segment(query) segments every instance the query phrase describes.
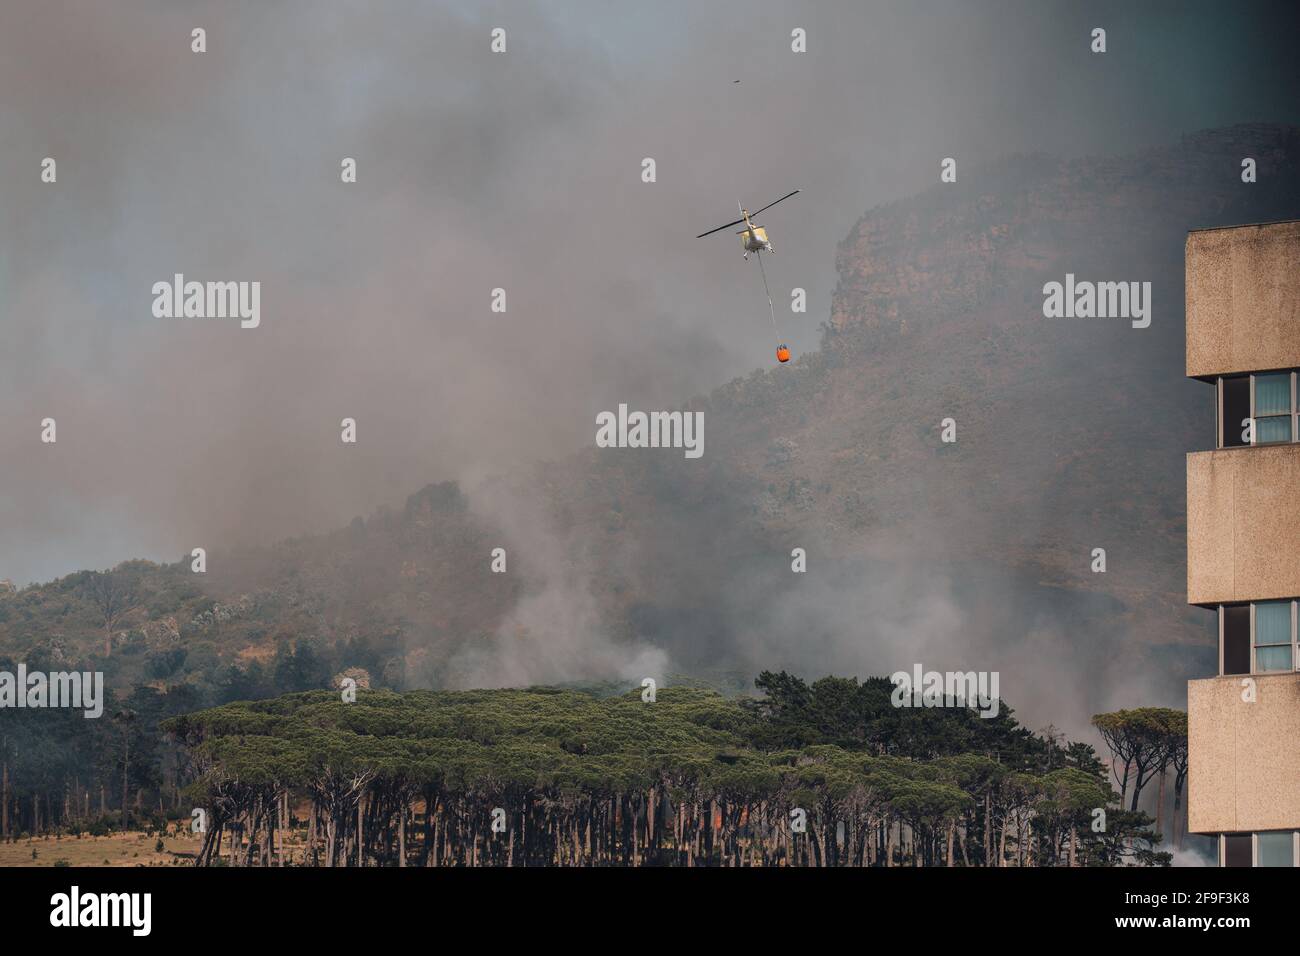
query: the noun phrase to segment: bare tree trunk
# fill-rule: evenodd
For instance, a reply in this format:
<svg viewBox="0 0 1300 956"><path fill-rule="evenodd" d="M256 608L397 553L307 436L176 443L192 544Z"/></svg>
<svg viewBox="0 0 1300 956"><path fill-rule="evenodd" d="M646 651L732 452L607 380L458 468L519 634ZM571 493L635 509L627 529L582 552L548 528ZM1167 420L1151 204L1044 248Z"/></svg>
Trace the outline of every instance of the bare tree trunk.
<svg viewBox="0 0 1300 956"><path fill-rule="evenodd" d="M693 832L692 833L687 848L687 867L690 868L694 866L694 860L696 840ZM699 806L697 801L693 801L691 818L693 831L696 818L697 820Z"/></svg>
<svg viewBox="0 0 1300 956"><path fill-rule="evenodd" d="M686 836L686 800L679 800L677 803L677 818L673 830L672 838L673 848L676 852L677 860L681 861L681 844L685 842Z"/></svg>
<svg viewBox="0 0 1300 956"><path fill-rule="evenodd" d="M1181 791L1176 787L1175 792L1174 817L1173 821L1175 836L1175 848L1181 851L1187 828L1187 821L1186 817L1187 809L1186 805L1181 799Z"/></svg>
<svg viewBox="0 0 1300 956"><path fill-rule="evenodd" d="M442 821L441 817L434 816L433 821L433 865L437 867L439 858L438 848L439 840L442 840Z"/></svg>
<svg viewBox="0 0 1300 956"><path fill-rule="evenodd" d="M991 792L986 792L985 804L983 844L984 852L984 866L989 867L993 866L992 853L992 825Z"/></svg>
<svg viewBox="0 0 1300 956"><path fill-rule="evenodd" d="M128 784L129 756L129 738L124 730L123 736L124 744L123 778L122 791L122 830L125 832L128 827L129 815Z"/></svg>
<svg viewBox="0 0 1300 956"><path fill-rule="evenodd" d="M319 813L318 808L314 799L312 799L308 820L307 848L306 846L307 859L311 859L314 864L318 862L314 855L317 846L318 824L317 822Z"/></svg>
<svg viewBox="0 0 1300 956"><path fill-rule="evenodd" d="M280 794L279 808L280 824L278 832L278 865L282 867L286 865L285 855L286 855L290 821L288 789Z"/></svg>
<svg viewBox="0 0 1300 956"><path fill-rule="evenodd" d="M408 808L407 803L404 797L399 806L398 834L399 868L406 868L406 820Z"/></svg>
<svg viewBox="0 0 1300 956"><path fill-rule="evenodd" d="M364 866L363 852L364 850L364 820L363 815L366 801L364 793L358 798L357 809L357 837L356 842L357 854L356 858L358 867Z"/></svg>
<svg viewBox="0 0 1300 956"><path fill-rule="evenodd" d="M646 809L646 851L648 856L652 851L655 838L655 819L657 810L656 793L656 787L652 784L648 790Z"/></svg>
<svg viewBox="0 0 1300 956"><path fill-rule="evenodd" d="M630 798L628 808L631 838L631 858L632 866L635 867L639 865L639 852L638 829L634 808L631 804Z"/></svg>
<svg viewBox="0 0 1300 956"><path fill-rule="evenodd" d="M269 866L274 849L278 848L282 842L280 838L280 803L279 794L276 793L274 809L268 809L267 816L267 827L263 847L261 865L265 867Z"/></svg>
<svg viewBox="0 0 1300 956"><path fill-rule="evenodd" d="M1157 833L1163 835L1163 826L1166 786L1167 771L1163 768L1160 772L1158 794L1156 824L1155 828Z"/></svg>

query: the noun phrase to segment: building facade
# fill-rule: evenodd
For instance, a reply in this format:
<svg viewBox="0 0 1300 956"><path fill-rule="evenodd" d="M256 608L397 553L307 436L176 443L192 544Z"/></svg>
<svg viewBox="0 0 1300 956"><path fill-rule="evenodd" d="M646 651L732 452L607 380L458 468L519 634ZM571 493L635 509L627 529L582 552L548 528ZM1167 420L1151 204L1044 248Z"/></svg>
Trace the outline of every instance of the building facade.
<svg viewBox="0 0 1300 956"><path fill-rule="evenodd" d="M1187 455L1187 601L1217 615L1218 674L1188 682L1188 830L1217 837L1220 866L1300 866L1300 647L1297 643L1300 590L1300 411L1297 372L1300 367L1300 220L1191 232L1186 243L1186 375L1213 385L1216 431L1214 449Z"/></svg>

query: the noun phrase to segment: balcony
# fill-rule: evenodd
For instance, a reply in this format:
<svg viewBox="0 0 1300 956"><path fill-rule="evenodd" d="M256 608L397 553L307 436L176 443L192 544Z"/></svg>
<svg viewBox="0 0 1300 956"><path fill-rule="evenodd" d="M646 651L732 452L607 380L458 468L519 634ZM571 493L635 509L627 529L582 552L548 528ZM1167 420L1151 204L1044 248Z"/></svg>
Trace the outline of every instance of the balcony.
<svg viewBox="0 0 1300 956"><path fill-rule="evenodd" d="M1225 677L1188 681L1189 754L1188 785L1189 831L1202 833L1300 829L1300 673L1249 677ZM1255 701L1243 701L1244 681L1253 681Z"/></svg>
<svg viewBox="0 0 1300 956"><path fill-rule="evenodd" d="M1194 453L1187 455L1187 571L1188 603L1204 605L1300 597L1300 444L1249 447Z"/></svg>
<svg viewBox="0 0 1300 956"><path fill-rule="evenodd" d="M1186 243L1186 375L1203 378L1235 373L1300 366L1300 274L1295 266L1300 260L1300 220L1191 232Z"/></svg>

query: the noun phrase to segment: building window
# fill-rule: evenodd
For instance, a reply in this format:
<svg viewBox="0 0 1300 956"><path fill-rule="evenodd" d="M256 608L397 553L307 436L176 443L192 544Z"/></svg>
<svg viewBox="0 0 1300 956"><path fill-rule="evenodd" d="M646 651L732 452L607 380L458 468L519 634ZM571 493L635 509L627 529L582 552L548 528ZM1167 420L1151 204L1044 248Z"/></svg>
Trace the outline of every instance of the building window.
<svg viewBox="0 0 1300 956"><path fill-rule="evenodd" d="M1255 444L1292 442L1295 413L1293 396L1292 373L1253 374L1253 412L1255 420Z"/></svg>
<svg viewBox="0 0 1300 956"><path fill-rule="evenodd" d="M1220 843L1220 856L1221 866L1228 867L1251 867L1253 860L1253 834L1223 834Z"/></svg>
<svg viewBox="0 0 1300 956"><path fill-rule="evenodd" d="M1254 628L1255 672L1292 671L1294 634L1293 636L1292 602L1288 601L1257 602L1254 606Z"/></svg>
<svg viewBox="0 0 1300 956"><path fill-rule="evenodd" d="M1290 831L1272 831L1256 833L1256 867L1296 867L1296 834Z"/></svg>
<svg viewBox="0 0 1300 956"><path fill-rule="evenodd" d="M1248 444L1247 437L1247 428L1250 416L1250 376L1219 378L1220 417L1219 447L1236 447Z"/></svg>
<svg viewBox="0 0 1300 956"><path fill-rule="evenodd" d="M1285 443L1300 441L1300 409L1297 405L1297 372L1285 371L1225 377L1218 378L1218 448Z"/></svg>
<svg viewBox="0 0 1300 956"><path fill-rule="evenodd" d="M1300 605L1293 599L1220 606L1220 674L1224 676L1254 674L1291 672L1300 659L1300 647L1297 643L1297 615Z"/></svg>
<svg viewBox="0 0 1300 956"><path fill-rule="evenodd" d="M1221 674L1226 675L1250 674L1251 670L1250 605L1235 605L1221 607L1222 649Z"/></svg>
<svg viewBox="0 0 1300 956"><path fill-rule="evenodd" d="M1300 867L1300 831L1265 831L1253 833L1233 833L1221 834L1219 842L1219 865L1225 867Z"/></svg>

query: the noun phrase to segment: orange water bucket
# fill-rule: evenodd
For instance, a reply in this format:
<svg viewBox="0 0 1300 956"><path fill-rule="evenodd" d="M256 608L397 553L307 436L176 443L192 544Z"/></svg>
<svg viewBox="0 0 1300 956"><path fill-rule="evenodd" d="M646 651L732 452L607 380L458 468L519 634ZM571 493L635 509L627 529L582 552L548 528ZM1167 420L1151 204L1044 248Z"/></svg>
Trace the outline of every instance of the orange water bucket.
<svg viewBox="0 0 1300 956"><path fill-rule="evenodd" d="M780 363L785 363L789 361L790 357L790 351L787 345L780 345L776 351L776 357Z"/></svg>

